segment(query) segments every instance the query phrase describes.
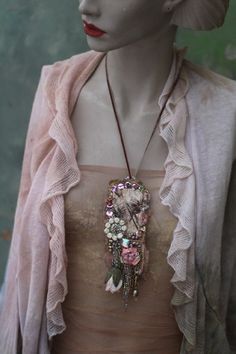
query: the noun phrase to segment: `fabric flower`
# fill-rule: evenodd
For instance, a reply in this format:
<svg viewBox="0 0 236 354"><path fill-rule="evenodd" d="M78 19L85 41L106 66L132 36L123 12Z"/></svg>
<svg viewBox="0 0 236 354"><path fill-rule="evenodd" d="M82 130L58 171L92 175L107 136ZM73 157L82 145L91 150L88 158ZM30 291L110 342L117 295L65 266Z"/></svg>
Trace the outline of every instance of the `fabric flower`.
<svg viewBox="0 0 236 354"><path fill-rule="evenodd" d="M132 247L130 248L123 248L121 256L122 256L122 260L124 264L132 265L134 266L138 264L140 260L140 256L137 248L136 247Z"/></svg>

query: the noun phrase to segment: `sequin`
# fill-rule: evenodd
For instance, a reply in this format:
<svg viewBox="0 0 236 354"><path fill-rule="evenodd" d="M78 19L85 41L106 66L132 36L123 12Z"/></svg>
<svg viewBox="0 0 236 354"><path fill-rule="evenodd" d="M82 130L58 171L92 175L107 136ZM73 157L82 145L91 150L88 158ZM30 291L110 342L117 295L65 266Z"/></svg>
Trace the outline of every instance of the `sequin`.
<svg viewBox="0 0 236 354"><path fill-rule="evenodd" d="M132 188L132 184L130 182L126 182L125 185L125 187L129 189Z"/></svg>

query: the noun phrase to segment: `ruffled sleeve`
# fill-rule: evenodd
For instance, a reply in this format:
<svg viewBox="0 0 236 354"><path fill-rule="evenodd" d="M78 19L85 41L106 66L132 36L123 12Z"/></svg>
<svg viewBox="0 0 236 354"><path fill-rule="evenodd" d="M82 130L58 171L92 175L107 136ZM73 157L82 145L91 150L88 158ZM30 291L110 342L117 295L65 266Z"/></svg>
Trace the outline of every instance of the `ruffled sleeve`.
<svg viewBox="0 0 236 354"><path fill-rule="evenodd" d="M194 347L196 339L196 311L194 303L195 290L195 260L194 256L195 232L195 179L192 162L185 145L185 135L188 118L188 112L185 97L188 90L188 81L183 62L183 58L185 51L176 52L174 61L170 75L163 92L159 100L160 107L162 107L172 87L174 81L178 74L179 70L181 70L180 78L174 91L169 99L164 112L160 121L160 136L166 141L168 148L168 154L164 166L166 173L159 194L163 205L168 206L171 212L178 220L177 225L173 233L173 237L171 245L168 252L167 262L173 268L174 272L171 282L175 288L174 295L172 301L178 325L188 343L190 348Z"/></svg>
<svg viewBox="0 0 236 354"><path fill-rule="evenodd" d="M80 171L77 163L76 156L78 149L77 141L70 120L70 116L81 88L97 66L104 54L100 54L90 51L85 53L71 57L67 64L62 72L60 67L60 63L54 65L54 69L47 81L45 86L46 88L49 106L54 113L54 119L48 131L50 137L53 142L52 147L47 157L49 162L45 178L44 189L41 200L40 207L40 212L41 220L48 230L49 238L50 257L48 271L48 286L46 302L47 332L50 339L54 336L61 333L67 328L63 318L61 303L65 300L68 290L66 273L67 267L67 257L65 247L64 208L64 194L67 192L80 181Z"/></svg>
<svg viewBox="0 0 236 354"><path fill-rule="evenodd" d="M25 145L17 203L15 212L14 223L10 248L6 270L4 279L0 294L0 353L8 353L15 354L19 352L19 348L24 339L24 332L26 325L26 317L27 309L23 309L23 303L26 298L24 295L27 276L22 270L20 256L24 259L25 263L30 262L30 252L28 251L29 243L24 243L22 225L24 222L24 216L30 193L35 172L33 166L33 151L40 134L40 127L42 120L43 112L48 116L46 109L47 105L44 94L44 85L47 75L47 66L43 66L41 72L40 78L35 95L28 127ZM38 334L36 327L31 329L31 342L33 343ZM28 351L25 346L25 353ZM37 315L41 316L41 312Z"/></svg>

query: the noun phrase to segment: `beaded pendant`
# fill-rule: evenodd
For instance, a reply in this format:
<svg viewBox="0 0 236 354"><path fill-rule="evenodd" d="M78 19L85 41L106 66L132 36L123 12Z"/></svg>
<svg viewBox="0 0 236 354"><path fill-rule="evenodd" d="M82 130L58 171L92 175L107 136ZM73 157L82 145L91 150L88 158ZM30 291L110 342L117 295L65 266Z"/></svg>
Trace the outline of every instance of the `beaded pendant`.
<svg viewBox="0 0 236 354"><path fill-rule="evenodd" d="M146 227L149 218L150 194L142 182L132 177L129 163L121 128L109 79L107 64L107 54L105 60L105 69L107 85L111 101L126 162L129 176L121 180L112 180L109 184L108 192L105 209L105 230L104 228L107 250L105 260L109 269L105 280L106 286L106 291L114 292L119 291L123 286L123 297L125 308L127 308L129 295L138 296L138 281L147 263L148 256L148 252L145 245ZM137 174L156 129L169 99L174 91L180 76L182 67L181 67L170 91L158 115L153 129L135 174Z"/></svg>
<svg viewBox="0 0 236 354"><path fill-rule="evenodd" d="M121 180L116 179L109 182L108 190L105 208L105 226L104 230L106 249L106 263L109 268L105 280L106 285L105 290L113 293L118 291L123 287L123 300L126 309L128 304L128 299L130 295L138 297L138 281L142 273L147 260L148 252L145 246L146 228L149 217L150 197L150 193L142 182L133 177L127 177Z"/></svg>

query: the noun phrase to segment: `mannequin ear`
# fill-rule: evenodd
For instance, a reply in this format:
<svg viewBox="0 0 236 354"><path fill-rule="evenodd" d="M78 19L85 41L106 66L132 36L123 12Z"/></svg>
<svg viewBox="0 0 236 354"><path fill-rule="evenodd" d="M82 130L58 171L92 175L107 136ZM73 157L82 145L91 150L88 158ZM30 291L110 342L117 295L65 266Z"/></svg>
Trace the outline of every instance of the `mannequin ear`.
<svg viewBox="0 0 236 354"><path fill-rule="evenodd" d="M163 11L166 12L170 12L174 11L177 6L184 1L186 0L166 0L163 5Z"/></svg>

